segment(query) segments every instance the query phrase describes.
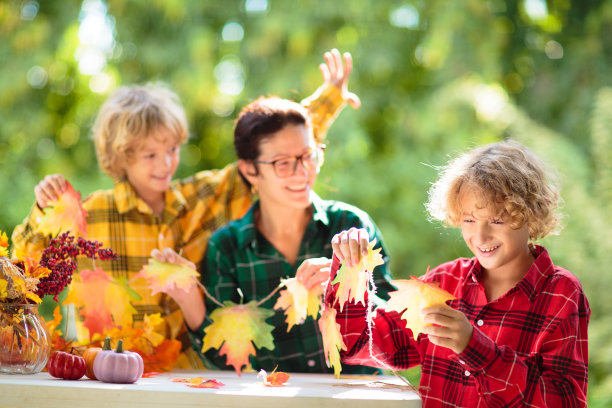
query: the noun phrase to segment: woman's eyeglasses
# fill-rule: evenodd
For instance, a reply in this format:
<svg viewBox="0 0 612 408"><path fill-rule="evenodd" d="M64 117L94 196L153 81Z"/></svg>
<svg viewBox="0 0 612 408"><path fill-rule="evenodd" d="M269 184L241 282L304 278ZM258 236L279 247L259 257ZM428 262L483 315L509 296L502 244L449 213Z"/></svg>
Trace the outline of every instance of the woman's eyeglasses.
<svg viewBox="0 0 612 408"><path fill-rule="evenodd" d="M285 157L272 161L253 160L257 163L272 165L275 173L280 178L285 178L294 175L297 169L298 161L307 169L317 169L324 163L324 153L325 145L320 145L315 148L311 148L306 152L301 155Z"/></svg>

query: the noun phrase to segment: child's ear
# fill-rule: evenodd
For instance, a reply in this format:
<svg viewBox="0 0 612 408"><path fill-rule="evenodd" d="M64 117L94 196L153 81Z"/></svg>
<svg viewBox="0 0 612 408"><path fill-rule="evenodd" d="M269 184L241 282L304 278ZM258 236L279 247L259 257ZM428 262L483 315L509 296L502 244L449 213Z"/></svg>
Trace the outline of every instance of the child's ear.
<svg viewBox="0 0 612 408"><path fill-rule="evenodd" d="M238 166L239 170L244 177L248 180L251 185L255 185L257 184L256 180L258 173L253 162L249 160L239 159L238 162Z"/></svg>

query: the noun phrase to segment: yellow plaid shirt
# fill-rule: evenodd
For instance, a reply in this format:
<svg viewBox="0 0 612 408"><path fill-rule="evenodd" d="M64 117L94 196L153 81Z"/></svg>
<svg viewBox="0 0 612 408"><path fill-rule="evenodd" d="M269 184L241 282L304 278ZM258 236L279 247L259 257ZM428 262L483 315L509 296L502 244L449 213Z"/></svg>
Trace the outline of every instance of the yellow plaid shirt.
<svg viewBox="0 0 612 408"><path fill-rule="evenodd" d="M248 188L240 176L235 162L220 170L203 171L185 179L173 181L165 196L165 207L161 217L156 216L151 209L137 194L128 181L116 183L113 189L94 192L83 201L83 208L88 211L87 222L87 238L102 242L104 246L112 248L118 255L116 260L102 262L97 260L95 264L116 277L131 279L147 262L153 249L172 248L197 265L201 263L208 240L214 231L228 222L244 215L250 206L252 197ZM137 311L133 318L135 325L142 321L145 314L161 313L165 317L167 338L174 339L184 330L182 316L175 303L163 294L152 295L145 281L140 279L129 282L131 286L143 299L131 302ZM341 93L335 86L324 86L302 102L310 112L316 139L322 141L329 126L344 104ZM13 231L12 240L14 247L25 249L26 245L46 243L49 238L37 232L40 219L44 214L35 204L28 217ZM92 265L88 259L79 259L79 270L91 269ZM186 366L198 367L200 362L189 357L190 363Z"/></svg>

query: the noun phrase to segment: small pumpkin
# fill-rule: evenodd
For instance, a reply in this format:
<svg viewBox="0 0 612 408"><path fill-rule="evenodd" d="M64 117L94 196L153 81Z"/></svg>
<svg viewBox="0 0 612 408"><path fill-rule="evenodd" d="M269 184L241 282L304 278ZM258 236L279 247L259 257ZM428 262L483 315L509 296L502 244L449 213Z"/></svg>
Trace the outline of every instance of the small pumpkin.
<svg viewBox="0 0 612 408"><path fill-rule="evenodd" d="M98 347L91 347L87 349L83 355L86 365L86 369L85 376L93 380L97 379L94 373L93 368L94 363L95 359L100 351L105 350L111 350L110 343L110 337L106 337L102 348Z"/></svg>
<svg viewBox="0 0 612 408"><path fill-rule="evenodd" d="M77 380L83 377L86 371L85 360L80 356L60 351L55 351L50 358L47 365L47 369L50 375L57 378L72 380Z"/></svg>
<svg viewBox="0 0 612 408"><path fill-rule="evenodd" d="M111 350L103 350L98 353L94 361L93 370L97 379L104 382L117 383L134 383L142 376L144 369L144 365L142 357L137 352L123 351L123 340L119 340L115 351Z"/></svg>

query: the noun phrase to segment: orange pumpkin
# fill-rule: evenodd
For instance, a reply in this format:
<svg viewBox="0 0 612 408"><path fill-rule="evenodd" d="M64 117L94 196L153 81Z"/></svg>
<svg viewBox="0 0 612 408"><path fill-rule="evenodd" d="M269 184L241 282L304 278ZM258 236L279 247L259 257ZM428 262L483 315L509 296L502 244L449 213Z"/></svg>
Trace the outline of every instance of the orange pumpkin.
<svg viewBox="0 0 612 408"><path fill-rule="evenodd" d="M86 365L86 371L85 376L93 380L97 379L94 373L93 367L95 359L100 351L105 350L110 350L110 338L106 338L104 342L104 348L96 347L91 347L87 349L83 355Z"/></svg>

